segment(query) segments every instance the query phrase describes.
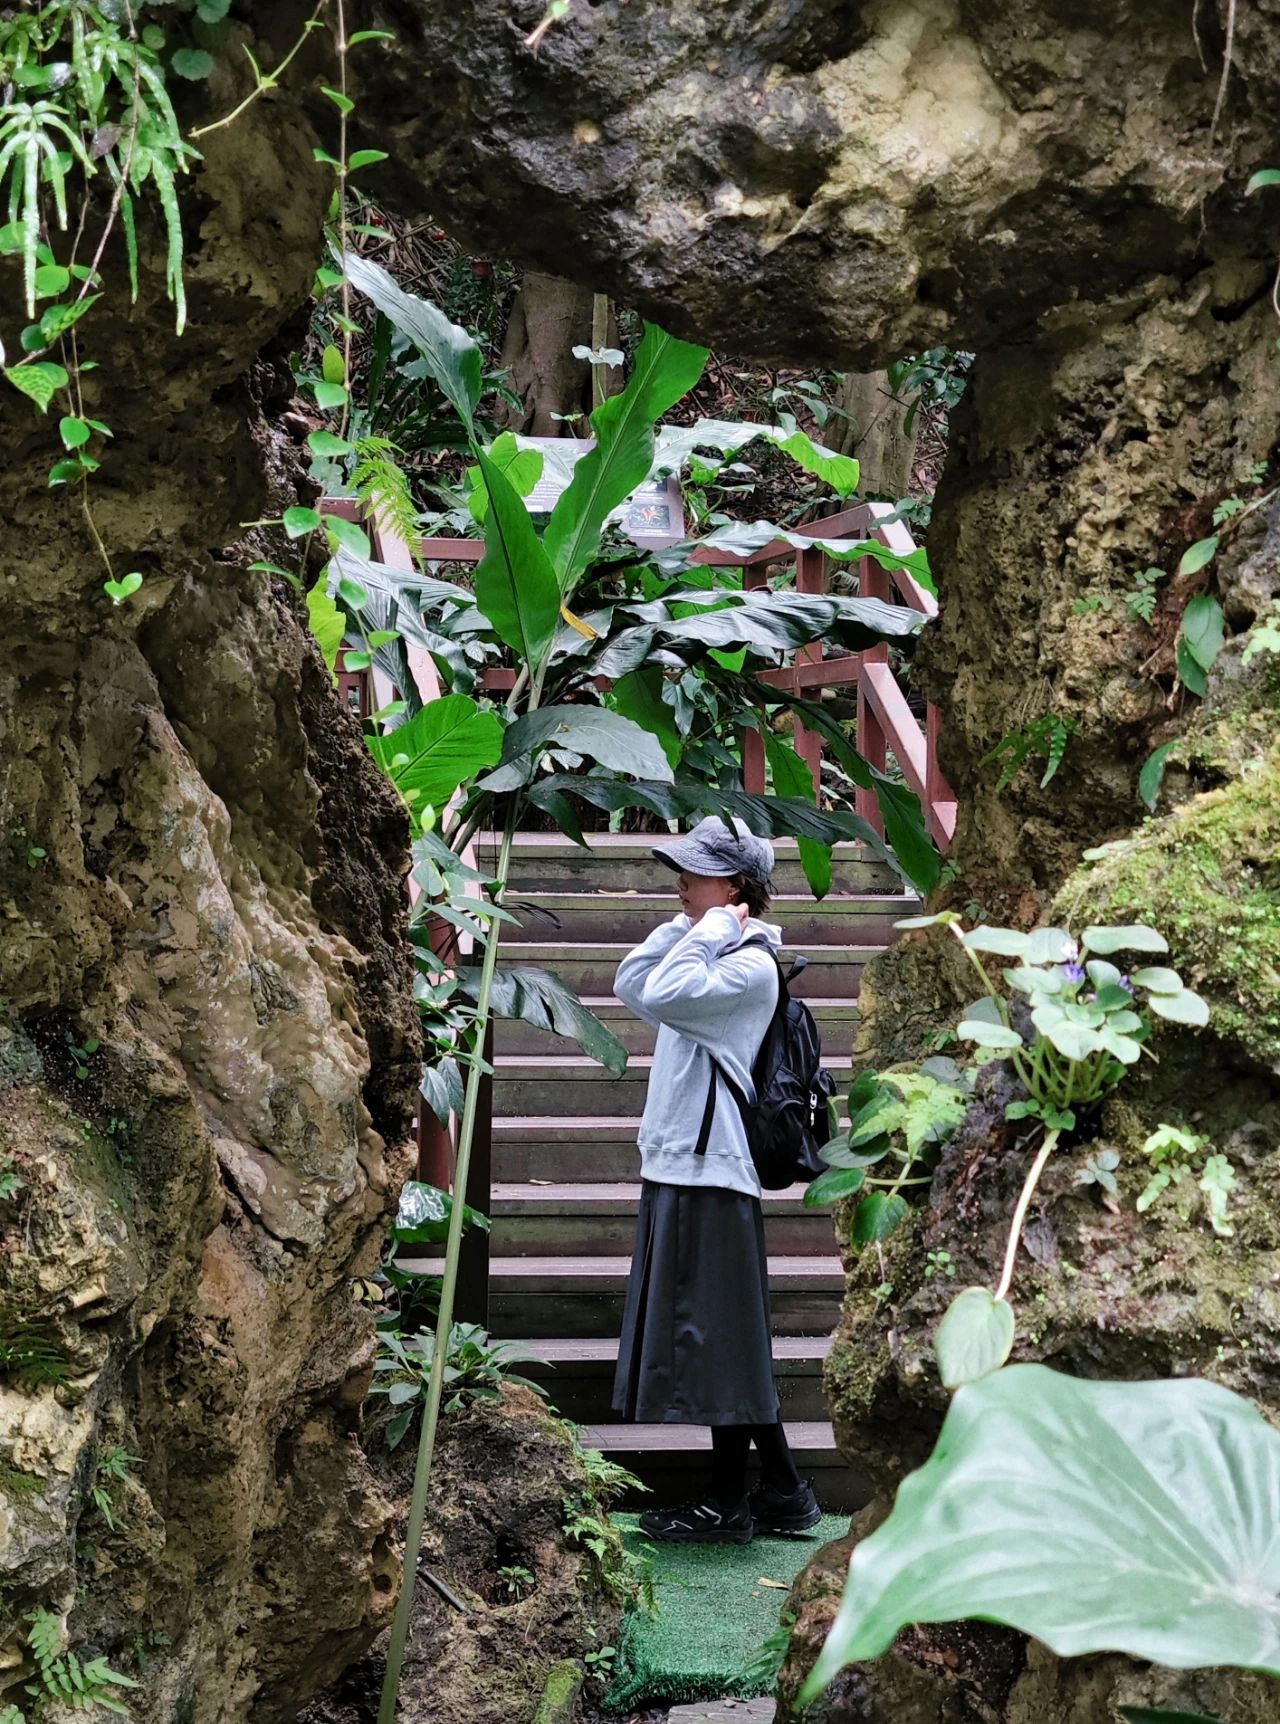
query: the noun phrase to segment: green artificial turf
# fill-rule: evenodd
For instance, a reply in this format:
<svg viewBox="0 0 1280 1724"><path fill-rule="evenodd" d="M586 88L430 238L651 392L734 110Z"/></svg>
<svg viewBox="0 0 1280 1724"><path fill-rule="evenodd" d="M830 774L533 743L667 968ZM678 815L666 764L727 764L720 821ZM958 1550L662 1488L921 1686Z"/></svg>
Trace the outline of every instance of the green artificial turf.
<svg viewBox="0 0 1280 1724"><path fill-rule="evenodd" d="M848 1516L826 1516L810 1533L800 1538L758 1537L749 1545L649 1545L637 1531L636 1516L616 1516L629 1549L650 1555L658 1607L656 1616L639 1609L630 1613L621 1631L612 1684L604 1702L606 1711L621 1712L643 1705L678 1704L722 1697L754 1698L772 1692L772 1676L746 1673L765 1641L779 1630L781 1611L794 1578L821 1545L847 1533Z"/></svg>

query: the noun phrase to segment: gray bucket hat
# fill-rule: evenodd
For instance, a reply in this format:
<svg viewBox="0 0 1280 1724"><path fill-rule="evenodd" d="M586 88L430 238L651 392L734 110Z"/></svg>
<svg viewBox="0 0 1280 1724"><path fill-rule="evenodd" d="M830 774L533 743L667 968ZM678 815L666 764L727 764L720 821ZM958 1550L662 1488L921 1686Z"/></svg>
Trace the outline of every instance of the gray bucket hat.
<svg viewBox="0 0 1280 1724"><path fill-rule="evenodd" d="M772 845L753 834L742 820L734 819L732 832L721 816L707 816L688 833L652 850L655 858L674 871L707 877L727 877L738 874L763 884L768 883L776 859Z"/></svg>

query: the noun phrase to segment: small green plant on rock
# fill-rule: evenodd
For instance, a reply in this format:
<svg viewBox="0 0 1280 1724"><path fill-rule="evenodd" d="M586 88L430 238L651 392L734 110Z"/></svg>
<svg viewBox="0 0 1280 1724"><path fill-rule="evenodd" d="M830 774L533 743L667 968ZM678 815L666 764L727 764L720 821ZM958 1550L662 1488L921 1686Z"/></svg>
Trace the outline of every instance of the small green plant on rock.
<svg viewBox="0 0 1280 1724"><path fill-rule="evenodd" d="M904 1192L929 1185L941 1146L964 1118L968 1100L959 1068L950 1060L934 1057L916 1071L861 1074L849 1091L850 1122L848 1131L829 1142L820 1153L828 1168L807 1187L804 1203L814 1208L856 1195L860 1196L852 1217L851 1238L858 1245L884 1242L900 1225L910 1211ZM875 1174L869 1171L884 1164L891 1171Z"/></svg>
<svg viewBox="0 0 1280 1724"><path fill-rule="evenodd" d="M455 1323L451 1329L449 1350L444 1372L445 1412L455 1410L473 1399L500 1399L503 1383L516 1383L545 1398L545 1387L511 1370L516 1363L542 1362L538 1354L515 1341L493 1339L478 1325ZM388 1446L394 1448L402 1440L427 1397L436 1342L434 1332L424 1331L406 1336L393 1329L383 1329L371 1395L385 1395L395 1412L386 1430Z"/></svg>
<svg viewBox="0 0 1280 1724"><path fill-rule="evenodd" d="M8 1202L24 1188L24 1182L17 1172L12 1157L0 1151L0 1203Z"/></svg>
<svg viewBox="0 0 1280 1724"><path fill-rule="evenodd" d="M498 1576L505 1584L508 1595L518 1602L534 1584L535 1576L528 1568L520 1565L510 1565L498 1568Z"/></svg>
<svg viewBox="0 0 1280 1724"><path fill-rule="evenodd" d="M1026 725L1005 735L980 761L981 766L1001 761L1001 770L996 787L997 793L1005 790L1012 782L1026 760L1031 757L1043 757L1046 764L1039 788L1045 788L1057 773L1062 763L1069 739L1079 728L1077 719L1053 714L1046 714Z"/></svg>
<svg viewBox="0 0 1280 1724"><path fill-rule="evenodd" d="M1214 1233L1221 1237L1233 1236L1234 1228L1227 1219L1229 1202L1237 1182L1229 1157L1219 1153L1204 1155L1210 1147L1209 1137L1162 1123L1143 1143L1142 1151L1151 1161L1154 1171L1136 1204L1139 1213L1146 1213L1171 1186L1182 1192L1178 1208L1183 1220L1190 1219L1196 1189L1203 1196L1206 1214ZM1192 1183L1197 1170L1200 1177Z"/></svg>
<svg viewBox="0 0 1280 1724"><path fill-rule="evenodd" d="M47 1325L0 1311L0 1379L8 1377L24 1387L37 1387L44 1383L63 1384L70 1380L70 1369L55 1331Z"/></svg>
<svg viewBox="0 0 1280 1724"><path fill-rule="evenodd" d="M1081 1186L1095 1184L1109 1196L1114 1196L1118 1191L1116 1171L1120 1164L1120 1154L1113 1149L1103 1148L1094 1152L1084 1159L1073 1175L1074 1183Z"/></svg>
<svg viewBox="0 0 1280 1724"><path fill-rule="evenodd" d="M583 1660L589 1676L595 1676L603 1682L607 1682L612 1673L617 1650L615 1646L611 1644L584 1653Z"/></svg>
<svg viewBox="0 0 1280 1724"><path fill-rule="evenodd" d="M954 911L899 921L900 929L944 927L957 939L984 986L984 996L966 1010L956 1033L991 1058L1006 1058L1026 1093L1005 1107L1006 1119L1033 1119L1042 1135L1013 1215L1001 1274L994 1292L974 1285L957 1294L940 1323L936 1344L943 1383L950 1389L990 1374L1008 1359L1015 1335L1014 1311L1007 1300L1026 1214L1044 1168L1063 1133L1074 1131L1080 1116L1096 1107L1141 1057L1155 1016L1197 1028L1208 1022L1208 1007L1171 968L1146 964L1126 974L1109 960L1118 953L1161 954L1168 950L1163 935L1144 925L1085 927L1078 941L1062 928L1043 928L1028 932L986 925L964 932ZM1018 960L1002 972L1007 996L988 973L982 953Z"/></svg>
<svg viewBox="0 0 1280 1724"><path fill-rule="evenodd" d="M112 1486L116 1484L129 1484L135 1482L128 1466L138 1463L139 1457L131 1455L122 1447L116 1446L107 1450L99 1460L91 1495L94 1503L110 1531L117 1531L122 1523L116 1516L112 1502Z"/></svg>
<svg viewBox="0 0 1280 1724"><path fill-rule="evenodd" d="M90 1711L99 1708L128 1719L130 1715L117 1690L137 1688L137 1682L112 1668L104 1657L85 1661L69 1649L62 1621L50 1611L40 1609L30 1614L29 1649L36 1662L36 1679L25 1687L34 1704L33 1716L37 1717L46 1705L55 1704L77 1711ZM15 1705L0 1712L0 1724L26 1724L25 1714Z"/></svg>

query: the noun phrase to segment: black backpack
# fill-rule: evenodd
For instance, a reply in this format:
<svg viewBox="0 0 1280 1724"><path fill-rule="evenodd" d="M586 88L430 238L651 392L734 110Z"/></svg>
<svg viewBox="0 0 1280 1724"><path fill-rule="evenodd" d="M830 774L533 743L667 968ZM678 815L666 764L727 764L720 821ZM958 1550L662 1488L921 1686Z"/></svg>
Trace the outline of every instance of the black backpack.
<svg viewBox="0 0 1280 1724"><path fill-rule="evenodd" d="M798 1182L809 1183L825 1168L818 1154L828 1137L829 1102L837 1086L822 1066L818 1028L805 1002L791 999L788 985L806 966L806 958L796 957L786 973L766 940L752 939L742 944L765 946L774 958L778 975L778 1001L753 1065L752 1076L757 1099L754 1105L713 1056L712 1071L695 1153L705 1155L714 1116L718 1079L724 1083L739 1108L756 1172L764 1190L778 1190Z"/></svg>

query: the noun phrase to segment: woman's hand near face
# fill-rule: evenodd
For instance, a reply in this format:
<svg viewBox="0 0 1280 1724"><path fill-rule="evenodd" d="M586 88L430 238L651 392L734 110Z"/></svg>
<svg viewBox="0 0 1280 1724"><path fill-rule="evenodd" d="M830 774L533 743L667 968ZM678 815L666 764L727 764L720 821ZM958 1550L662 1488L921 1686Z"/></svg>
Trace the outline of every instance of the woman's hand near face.
<svg viewBox="0 0 1280 1724"><path fill-rule="evenodd" d="M728 907L736 917L740 926L744 928L749 918L750 914L748 907L742 903L732 903Z"/></svg>

